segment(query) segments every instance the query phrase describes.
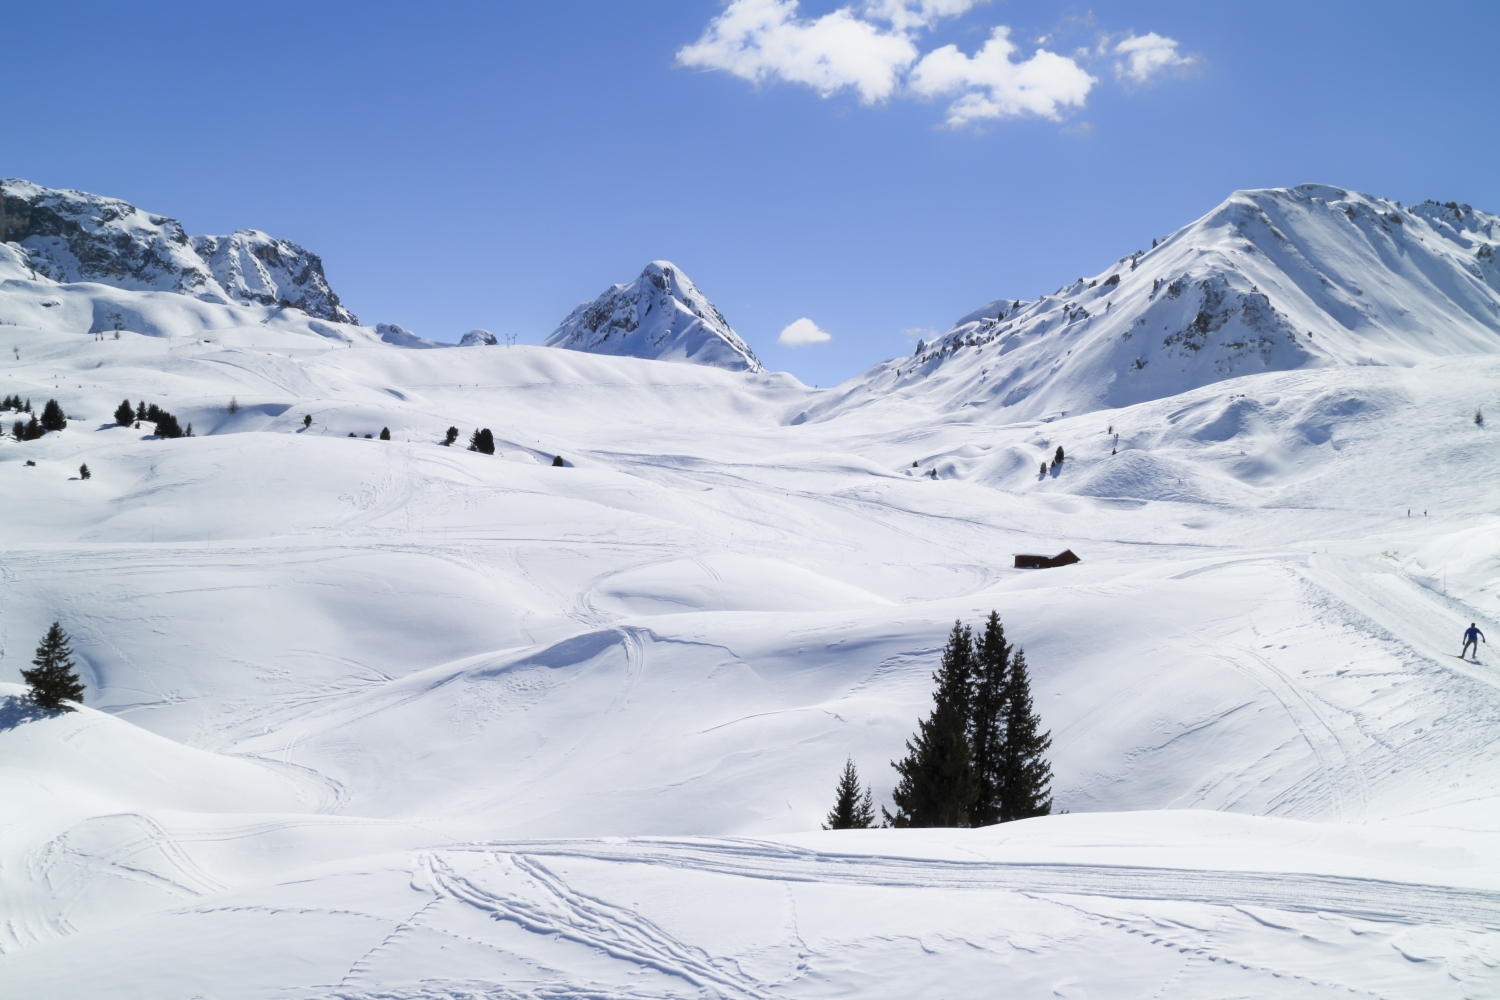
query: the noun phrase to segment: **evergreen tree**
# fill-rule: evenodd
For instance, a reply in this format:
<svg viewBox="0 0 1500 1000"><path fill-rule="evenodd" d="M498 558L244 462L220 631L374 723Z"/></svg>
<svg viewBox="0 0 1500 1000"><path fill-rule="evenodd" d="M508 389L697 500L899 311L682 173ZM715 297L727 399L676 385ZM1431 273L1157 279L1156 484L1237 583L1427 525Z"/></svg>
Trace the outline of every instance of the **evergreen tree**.
<svg viewBox="0 0 1500 1000"><path fill-rule="evenodd" d="M154 417L155 423L155 432L158 437L174 439L184 436L182 430L175 416L165 411L156 410Z"/></svg>
<svg viewBox="0 0 1500 1000"><path fill-rule="evenodd" d="M379 440L388 441L391 439L389 428L383 427L381 433L380 431Z"/></svg>
<svg viewBox="0 0 1500 1000"><path fill-rule="evenodd" d="M55 399L49 399L44 408L41 420L41 425L44 431L62 431L67 425L67 421L61 407Z"/></svg>
<svg viewBox="0 0 1500 1000"><path fill-rule="evenodd" d="M58 622L54 622L38 648L33 663L35 669L21 671L23 680L31 686L30 697L33 703L44 710L69 712L75 709L65 701L82 702L84 688L76 673L68 638Z"/></svg>
<svg viewBox="0 0 1500 1000"><path fill-rule="evenodd" d="M451 446L460 433L456 427L451 426L446 430L445 439L442 443L446 446Z"/></svg>
<svg viewBox="0 0 1500 1000"><path fill-rule="evenodd" d="M227 412L231 415L237 414L241 408L236 396L232 396L227 408Z"/></svg>
<svg viewBox="0 0 1500 1000"><path fill-rule="evenodd" d="M1055 464L1063 464L1065 457L1063 447L1059 445L1055 454Z"/></svg>
<svg viewBox="0 0 1500 1000"><path fill-rule="evenodd" d="M312 418L310 414L304 416L303 424L304 428L309 428L312 422Z"/></svg>
<svg viewBox="0 0 1500 1000"><path fill-rule="evenodd" d="M134 412L128 399L124 399L114 413L114 418L119 426L128 426L135 420Z"/></svg>
<svg viewBox="0 0 1500 1000"><path fill-rule="evenodd" d="M487 427L475 431L471 437L468 450L490 455L494 453L495 447L492 433Z"/></svg>
<svg viewBox="0 0 1500 1000"><path fill-rule="evenodd" d="M1008 644L997 612L992 611L976 644L974 688L970 709L969 730L977 792L970 813L971 824L976 827L997 824L1002 818L1002 793L1006 728L1008 676L1012 647Z"/></svg>
<svg viewBox="0 0 1500 1000"><path fill-rule="evenodd" d="M1001 791L1002 821L1049 815L1052 803L1050 791L1051 767L1043 755L1052 746L1050 732L1040 732L1040 717L1034 713L1024 652L1017 648L1011 658L1006 694L1006 730L1003 751L1003 771Z"/></svg>
<svg viewBox="0 0 1500 1000"><path fill-rule="evenodd" d="M552 463L552 467L566 467L562 456L556 455Z"/></svg>
<svg viewBox="0 0 1500 1000"><path fill-rule="evenodd" d="M901 777L892 793L896 814L885 813L887 822L896 827L959 827L969 825L968 809L977 793L967 732L974 656L971 630L956 621L938 670L935 674L934 710L928 718L920 721L917 734L906 743L908 754L901 762L891 762Z"/></svg>
<svg viewBox="0 0 1500 1000"><path fill-rule="evenodd" d="M144 422L149 420L147 405L144 401L139 401L136 416L137 421L141 421Z"/></svg>
<svg viewBox="0 0 1500 1000"><path fill-rule="evenodd" d="M837 785L835 806L828 815L823 829L865 829L871 827L874 822L873 791L867 787L862 797L857 771L851 759L846 759L846 766Z"/></svg>
<svg viewBox="0 0 1500 1000"><path fill-rule="evenodd" d="M87 480L91 478L91 472L86 463L85 463L80 466L79 472L81 480Z"/></svg>

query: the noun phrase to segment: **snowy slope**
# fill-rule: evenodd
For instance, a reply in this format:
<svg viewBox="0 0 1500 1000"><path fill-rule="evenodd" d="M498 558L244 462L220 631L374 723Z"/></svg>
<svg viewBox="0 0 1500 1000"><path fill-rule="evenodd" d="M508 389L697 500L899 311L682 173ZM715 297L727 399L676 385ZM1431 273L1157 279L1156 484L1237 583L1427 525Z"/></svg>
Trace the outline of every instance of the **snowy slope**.
<svg viewBox="0 0 1500 1000"><path fill-rule="evenodd" d="M613 285L593 301L578 306L546 340L544 345L601 354L704 364L736 371L760 372L764 370L755 355L714 306L679 268L667 261L654 261L631 283Z"/></svg>
<svg viewBox="0 0 1500 1000"><path fill-rule="evenodd" d="M897 392L855 408L788 376L535 347L406 351L371 330L279 309L30 276L21 248L0 247L0 394L61 401L70 426L34 442L0 441L0 549L7 587L0 639L0 936L0 993L8 997L913 997L941 981L948 996L1097 996L1484 997L1500 982L1500 682L1487 646L1478 665L1452 655L1469 620L1500 639L1499 436L1474 410L1500 417L1500 359L1488 351L1250 372L1117 407L1017 420L1018 408L944 407L941 399ZM887 802L894 758L928 704L930 675L947 629L995 608L1029 656L1038 710L1052 733L1058 815L983 831L819 831L846 756ZM79 714L38 720L17 700L19 671L53 619L72 634L87 692ZM165 442L109 417L123 396L174 411L198 436ZM1041 572L1012 569L1012 554L1069 548L1084 561ZM493 430L494 456L441 445L447 427ZM1043 475L1037 465L1061 444L1069 458Z"/></svg>
<svg viewBox="0 0 1500 1000"><path fill-rule="evenodd" d="M35 273L60 282L98 282L124 289L175 292L210 302L292 307L316 318L357 325L358 321L327 284L320 258L293 243L253 230L240 230L229 236L188 236L176 220L144 212L123 201L76 191L45 188L13 177L0 182L0 241L18 244Z"/></svg>
<svg viewBox="0 0 1500 1000"><path fill-rule="evenodd" d="M1010 421L1114 407L1165 397L1247 373L1340 365L1411 365L1445 356L1500 353L1500 219L1465 205L1428 202L1413 207L1320 184L1237 192L1214 210L1149 250L1125 256L1092 278L1081 279L1035 301L997 300L961 319L937 341L920 343L912 357L882 363L846 385L809 418L840 406L864 406L893 394L909 398L939 412L968 408L1003 410Z"/></svg>

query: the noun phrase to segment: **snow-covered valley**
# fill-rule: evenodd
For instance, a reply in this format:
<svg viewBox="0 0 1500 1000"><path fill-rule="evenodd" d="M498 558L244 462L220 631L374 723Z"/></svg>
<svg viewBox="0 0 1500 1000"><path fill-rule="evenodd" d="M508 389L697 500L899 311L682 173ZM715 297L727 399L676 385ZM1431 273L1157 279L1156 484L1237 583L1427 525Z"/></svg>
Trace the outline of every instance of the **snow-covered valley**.
<svg viewBox="0 0 1500 1000"><path fill-rule="evenodd" d="M407 350L377 331L275 304L51 279L28 268L24 246L0 248L0 395L61 402L70 424L35 441L0 440L0 543L6 587L0 649L0 992L15 997L969 997L1494 996L1500 984L1500 675L1486 646L1475 664L1455 656L1466 624L1500 634L1500 438L1474 411L1500 416L1500 338L1482 321L1406 288L1405 309L1450 325L1420 342L1386 312L1312 339L1354 347L1214 373L1193 361L1152 391L1112 400L1102 338L1077 348L1088 364L966 406L973 383L1013 350L1036 372L1044 335L988 358L965 338L919 385L901 358L828 391L781 374L524 345ZM887 800L903 742L930 706L931 670L954 618L973 623L994 608L1030 659L1037 708L1053 736L1055 815L976 830L819 830L846 756ZM18 673L52 620L71 634L88 694L79 712L44 718L26 707ZM165 441L110 416L123 397L169 409L196 435ZM1069 549L1083 561L1042 571L1012 569L1014 554ZM1158 305L1145 278L1139 304L1108 307L1126 327ZM493 430L493 456L462 448L475 428ZM1367 261L1341 273L1379 297Z"/></svg>

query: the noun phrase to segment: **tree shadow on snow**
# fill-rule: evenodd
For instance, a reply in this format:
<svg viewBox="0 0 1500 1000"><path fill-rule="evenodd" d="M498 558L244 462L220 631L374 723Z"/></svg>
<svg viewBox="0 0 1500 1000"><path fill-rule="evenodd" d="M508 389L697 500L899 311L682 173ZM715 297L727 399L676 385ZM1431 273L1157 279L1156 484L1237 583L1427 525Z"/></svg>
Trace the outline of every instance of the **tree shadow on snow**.
<svg viewBox="0 0 1500 1000"><path fill-rule="evenodd" d="M0 697L0 732L16 728L24 723L50 717L56 713L44 710L34 704L26 696L11 696Z"/></svg>

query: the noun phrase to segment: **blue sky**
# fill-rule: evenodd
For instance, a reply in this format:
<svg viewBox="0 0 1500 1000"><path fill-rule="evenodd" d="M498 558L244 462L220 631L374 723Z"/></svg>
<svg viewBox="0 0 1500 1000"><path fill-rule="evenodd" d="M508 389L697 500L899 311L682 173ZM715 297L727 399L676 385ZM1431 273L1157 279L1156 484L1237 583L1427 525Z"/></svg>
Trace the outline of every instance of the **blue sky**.
<svg viewBox="0 0 1500 1000"><path fill-rule="evenodd" d="M676 261L769 364L824 386L912 348L913 338L997 297L1032 298L1090 272L1205 213L1235 189L1321 181L1411 202L1431 197L1500 212L1498 85L1488 46L1500 33L1500 5L1489 3L1044 3L935 0L619 2L350 4L312 1L295 4L31 4L7 9L7 118L0 174L121 197L203 233L257 227L321 253L333 286L364 322L394 321L433 339L454 340L473 326L540 342L572 307L660 258ZM804 318L832 339L788 348L777 334Z"/></svg>

